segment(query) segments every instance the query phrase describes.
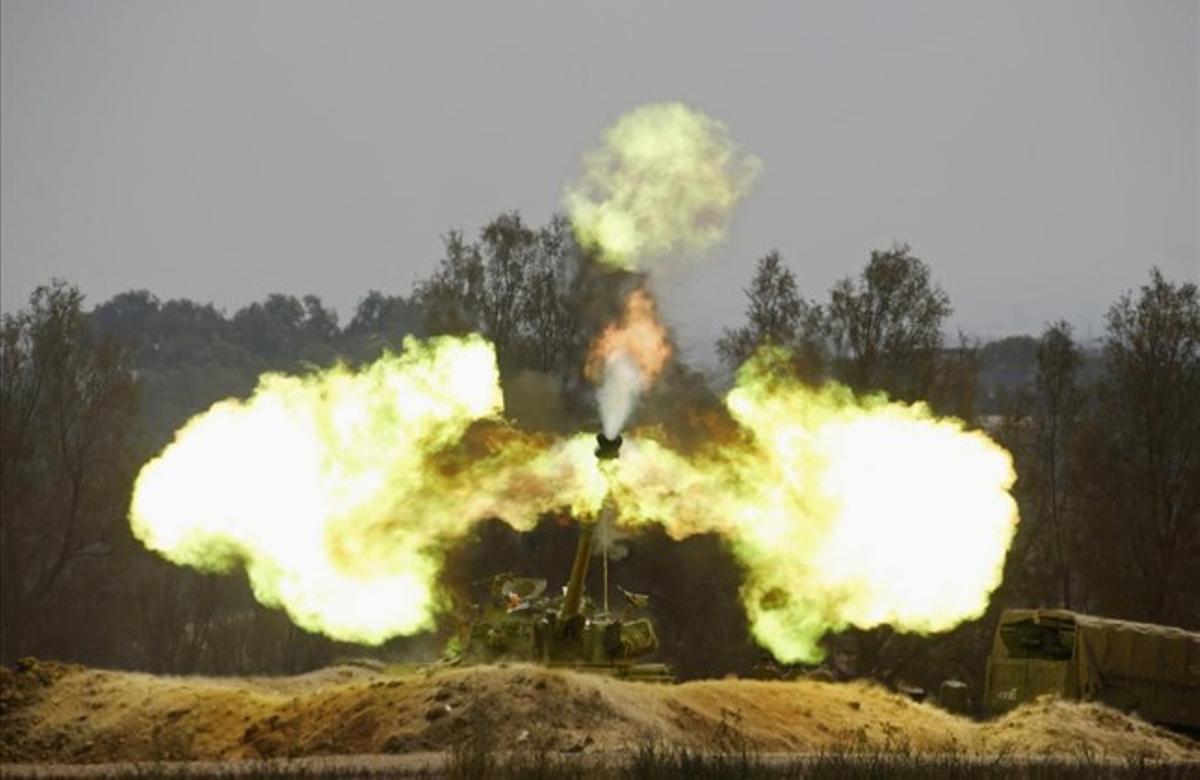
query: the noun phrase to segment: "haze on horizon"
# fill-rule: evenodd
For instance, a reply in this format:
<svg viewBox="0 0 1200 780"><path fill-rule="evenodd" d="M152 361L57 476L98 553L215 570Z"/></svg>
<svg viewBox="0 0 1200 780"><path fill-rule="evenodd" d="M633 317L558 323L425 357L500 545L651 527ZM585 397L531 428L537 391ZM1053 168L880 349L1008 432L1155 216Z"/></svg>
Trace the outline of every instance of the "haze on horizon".
<svg viewBox="0 0 1200 780"><path fill-rule="evenodd" d="M687 272L656 281L667 314L690 356L709 362L720 328L740 322L753 261L776 247L797 272L806 297L824 298L834 279L859 271L871 251L903 240L928 262L956 308L950 327L983 337L1039 330L1046 321L1066 317L1084 337L1101 332L1103 312L1117 295L1144 282L1155 264L1172 280L1200 279L1200 56L1200 4L1192 0L971 4L952 2L823 2L776 8L628 3L455 7L367 2L68 3L3 0L0 127L0 308L13 312L35 286L57 275L80 285L93 305L127 289L146 288L162 298L187 297L232 310L273 292L317 294L347 319L368 289L405 294L441 257L441 235L455 226L472 233L500 211L515 209L536 226L561 207L564 185L579 172L579 158L619 114L645 102L681 100L725 122L742 147L762 160L762 173L734 221L729 241Z"/></svg>

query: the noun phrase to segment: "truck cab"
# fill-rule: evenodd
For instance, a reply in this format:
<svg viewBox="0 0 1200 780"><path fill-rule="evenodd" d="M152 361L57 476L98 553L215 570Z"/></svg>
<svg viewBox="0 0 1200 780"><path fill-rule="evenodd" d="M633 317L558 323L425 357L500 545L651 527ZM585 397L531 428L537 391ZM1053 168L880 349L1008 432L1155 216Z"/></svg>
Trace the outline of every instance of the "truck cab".
<svg viewBox="0 0 1200 780"><path fill-rule="evenodd" d="M1178 628L1097 617L1060 609L1012 609L1002 612L987 665L984 702L988 714L998 714L1043 695L1104 703L1127 712L1135 712L1148 721L1190 730L1200 729L1200 634Z"/></svg>

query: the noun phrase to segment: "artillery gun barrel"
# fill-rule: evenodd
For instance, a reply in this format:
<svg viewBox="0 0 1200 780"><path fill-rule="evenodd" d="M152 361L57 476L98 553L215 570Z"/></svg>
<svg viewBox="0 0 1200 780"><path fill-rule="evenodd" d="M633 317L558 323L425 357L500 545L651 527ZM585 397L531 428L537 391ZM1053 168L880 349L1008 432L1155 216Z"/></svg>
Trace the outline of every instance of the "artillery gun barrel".
<svg viewBox="0 0 1200 780"><path fill-rule="evenodd" d="M565 620L572 618L579 614L582 601L584 583L589 565L594 527L593 523L581 524L578 544L561 610L561 618Z"/></svg>
<svg viewBox="0 0 1200 780"><path fill-rule="evenodd" d="M572 618L579 614L582 603L584 586L591 556L591 548L595 527L594 522L581 523L578 544L562 605L560 616L564 620ZM622 442L622 437L618 435L610 439L600 432L597 436L597 447L594 454L601 461L617 459ZM606 506L604 511L610 511L611 507Z"/></svg>

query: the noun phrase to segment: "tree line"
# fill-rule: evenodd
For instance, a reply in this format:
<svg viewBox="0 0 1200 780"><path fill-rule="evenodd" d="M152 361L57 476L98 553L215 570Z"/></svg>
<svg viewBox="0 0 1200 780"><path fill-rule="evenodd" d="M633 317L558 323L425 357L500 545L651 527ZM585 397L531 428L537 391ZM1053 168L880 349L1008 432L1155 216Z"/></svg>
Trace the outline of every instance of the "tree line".
<svg viewBox="0 0 1200 780"><path fill-rule="evenodd" d="M891 682L907 677L934 684L940 671L949 668L978 686L999 610L1011 606L1060 607L1133 620L1200 628L1200 366L1200 303L1195 282L1172 283L1155 268L1138 291L1123 294L1108 308L1100 351L1091 353L1076 341L1069 322L1049 322L1038 336L1012 338L984 345L963 339L952 349L944 344L945 320L951 312L949 298L908 246L899 245L873 254L859 275L836 282L824 303L803 298L793 273L774 251L759 260L748 289L745 324L725 331L717 349L729 368L738 365L761 343L790 347L799 374L813 380L833 378L863 392L883 391L903 401L927 400L937 412L955 414L988 429L1014 456L1021 519L1002 583L983 618L936 637L901 635L888 628L848 632L829 640L830 666L841 677L869 676ZM990 371L992 380L985 392L980 378Z"/></svg>
<svg viewBox="0 0 1200 780"><path fill-rule="evenodd" d="M0 553L4 561L0 660L34 653L104 665L178 672L297 672L361 650L304 633L278 612L256 605L243 577L206 575L161 561L132 539L125 519L133 477L185 420L226 396L246 396L264 371L306 372L340 361L358 365L400 348L404 337L479 331L495 343L509 410L523 426L570 430L594 424L589 388L579 372L587 341L638 277L601 270L578 250L561 215L538 228L507 211L470 236L451 230L434 271L405 295L368 292L345 324L315 296L271 295L231 314L186 299L162 301L146 290L125 292L88 310L77 287L57 280L35 290L24 309L4 316L0 336ZM764 343L789 348L796 376L813 383L835 378L863 392L881 391L984 426L1014 454L1022 522L988 614L950 633L926 638L879 629L830 638L828 668L835 676L932 683L948 669L978 685L997 611L1006 606L1061 606L1126 618L1200 628L1200 307L1195 283L1168 281L1155 269L1145 284L1112 303L1099 351L1078 344L1068 323L1049 323L1041 334L985 344L944 335L952 303L926 263L904 244L872 252L861 270L837 282L822 300L805 298L795 275L778 251L759 259L747 284L745 319L722 333L716 352L730 372ZM665 654L686 677L749 671L759 659L736 596L740 574L718 540L700 537L677 544L652 531L629 545L632 553L613 570L634 588L653 594ZM498 523L483 524L452 558L446 577L458 583L508 568L556 575L569 558L574 534L549 518L532 533L519 536ZM675 430L683 441L706 435L691 410L719 408L716 389L700 368L679 360L643 404L643 416ZM386 655L437 652L437 639L395 640L380 651Z"/></svg>

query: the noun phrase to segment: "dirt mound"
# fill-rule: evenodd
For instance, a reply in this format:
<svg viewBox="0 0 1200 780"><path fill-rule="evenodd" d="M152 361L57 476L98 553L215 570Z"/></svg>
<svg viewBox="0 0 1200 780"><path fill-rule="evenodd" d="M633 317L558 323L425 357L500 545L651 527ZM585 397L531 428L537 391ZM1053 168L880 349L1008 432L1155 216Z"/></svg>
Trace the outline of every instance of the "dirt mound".
<svg viewBox="0 0 1200 780"><path fill-rule="evenodd" d="M998 720L980 725L976 744L981 751L1001 753L1019 753L1054 754L1069 752L1078 755L1111 755L1129 757L1163 758L1186 757L1200 761L1200 744L1164 730L1105 706L1092 703L1076 703L1046 697L1008 713Z"/></svg>
<svg viewBox="0 0 1200 780"><path fill-rule="evenodd" d="M530 666L447 668L397 674L361 666L339 666L293 678L223 678L166 677L33 663L0 677L0 761L85 763L150 760L234 759L440 751L472 738L502 748L527 744L568 751L617 750L654 740L704 749L743 748L766 752L838 750L994 753L1053 755L1137 755L1170 760L1200 757L1197 744L1103 707L1044 700L994 722L979 724L866 684L724 680L657 686Z"/></svg>
<svg viewBox="0 0 1200 780"><path fill-rule="evenodd" d="M40 690L50 686L66 674L84 672L84 667L80 666L36 659L27 657L17 661L13 669L0 665L0 718L11 711L20 709L36 700Z"/></svg>

